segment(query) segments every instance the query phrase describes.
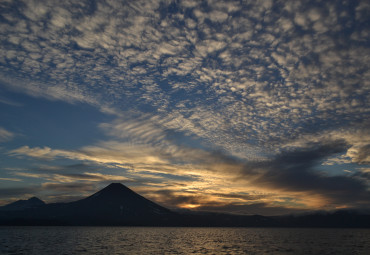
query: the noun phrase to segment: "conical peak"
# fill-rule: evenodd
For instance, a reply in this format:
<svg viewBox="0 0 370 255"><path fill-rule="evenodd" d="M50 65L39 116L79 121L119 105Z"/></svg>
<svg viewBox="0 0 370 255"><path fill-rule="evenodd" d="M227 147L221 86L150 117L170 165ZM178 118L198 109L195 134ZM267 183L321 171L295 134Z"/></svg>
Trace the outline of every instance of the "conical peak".
<svg viewBox="0 0 370 255"><path fill-rule="evenodd" d="M124 185L120 183L113 183L109 184L106 188L103 189L114 190L112 189L116 190L120 190L124 189L127 190L128 188Z"/></svg>
<svg viewBox="0 0 370 255"><path fill-rule="evenodd" d="M124 185L120 183L111 183L111 184L107 186L98 192L83 200L88 202L91 203L91 202L96 203L109 203L111 204L118 203L122 204L123 202L126 203L129 201L143 201L144 198L130 189L128 188Z"/></svg>
<svg viewBox="0 0 370 255"><path fill-rule="evenodd" d="M32 197L28 199L28 201L32 202L36 202L45 203L43 201L36 197Z"/></svg>
<svg viewBox="0 0 370 255"><path fill-rule="evenodd" d="M125 193L129 192L130 193L135 193L130 189L128 188L124 185L120 183L111 183L106 187L102 189L99 193L110 193L108 194L116 193L114 194L121 193Z"/></svg>
<svg viewBox="0 0 370 255"><path fill-rule="evenodd" d="M36 197L33 197L24 202L28 205L31 206L36 206L45 205L45 202Z"/></svg>
<svg viewBox="0 0 370 255"><path fill-rule="evenodd" d="M33 197L27 200L19 200L4 206L5 207L8 209L15 210L21 210L38 206L45 205L45 202L44 202L36 197Z"/></svg>
<svg viewBox="0 0 370 255"><path fill-rule="evenodd" d="M120 183L112 183L108 185L107 188L110 187L126 187L126 186Z"/></svg>

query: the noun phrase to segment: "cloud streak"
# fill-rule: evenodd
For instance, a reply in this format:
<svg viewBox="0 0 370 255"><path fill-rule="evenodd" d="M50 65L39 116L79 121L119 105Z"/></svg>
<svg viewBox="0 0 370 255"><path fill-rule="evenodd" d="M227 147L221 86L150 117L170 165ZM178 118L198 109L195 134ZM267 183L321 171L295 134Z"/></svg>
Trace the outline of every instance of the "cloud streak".
<svg viewBox="0 0 370 255"><path fill-rule="evenodd" d="M0 128L0 142L5 142L10 140L14 138L15 134L1 127Z"/></svg>

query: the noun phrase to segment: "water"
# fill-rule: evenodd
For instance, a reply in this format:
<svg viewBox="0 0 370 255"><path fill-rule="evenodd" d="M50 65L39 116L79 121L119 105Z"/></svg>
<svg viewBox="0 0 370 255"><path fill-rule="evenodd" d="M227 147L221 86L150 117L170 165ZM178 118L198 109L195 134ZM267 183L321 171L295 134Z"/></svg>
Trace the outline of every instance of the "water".
<svg viewBox="0 0 370 255"><path fill-rule="evenodd" d="M0 227L0 254L108 254L370 254L370 229L292 229L286 228L282 229L274 228L167 228L133 227Z"/></svg>

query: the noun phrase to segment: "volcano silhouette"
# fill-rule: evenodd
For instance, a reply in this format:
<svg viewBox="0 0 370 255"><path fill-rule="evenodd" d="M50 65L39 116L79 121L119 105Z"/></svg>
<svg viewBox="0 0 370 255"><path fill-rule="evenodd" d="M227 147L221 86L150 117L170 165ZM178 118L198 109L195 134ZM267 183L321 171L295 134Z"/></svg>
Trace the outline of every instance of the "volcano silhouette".
<svg viewBox="0 0 370 255"><path fill-rule="evenodd" d="M155 217L155 216L171 214L171 211L139 195L120 183L113 183L96 193L84 199L74 202L68 204L68 207L73 208L73 213L89 217L100 218L104 218L109 217L125 219L126 218L149 217Z"/></svg>
<svg viewBox="0 0 370 255"><path fill-rule="evenodd" d="M162 225L171 220L177 214L141 196L120 183L113 183L89 197L74 202L66 203L43 204L42 200L37 206L3 206L0 210L0 221L8 222L18 224L47 224L76 225L150 225L154 226L158 225ZM14 204L24 204L25 202L21 200Z"/></svg>
<svg viewBox="0 0 370 255"><path fill-rule="evenodd" d="M113 183L94 194L86 198L74 202L61 204L52 204L45 206L42 214L44 219L45 217L73 224L81 224L86 225L90 224L113 225L119 224L132 225L155 225L160 224L167 219L175 214L167 209L141 196L120 183Z"/></svg>
<svg viewBox="0 0 370 255"><path fill-rule="evenodd" d="M45 205L45 204L43 201L36 197L33 197L27 200L19 200L17 201L4 206L0 207L0 210L7 211L16 211L25 210L27 209L39 207Z"/></svg>

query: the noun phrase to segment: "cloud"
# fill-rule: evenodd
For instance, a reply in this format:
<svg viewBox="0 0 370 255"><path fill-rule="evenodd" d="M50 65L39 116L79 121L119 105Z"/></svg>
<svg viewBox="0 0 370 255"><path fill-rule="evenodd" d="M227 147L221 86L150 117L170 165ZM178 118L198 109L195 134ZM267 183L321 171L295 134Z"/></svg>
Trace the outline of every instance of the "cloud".
<svg viewBox="0 0 370 255"><path fill-rule="evenodd" d="M14 91L25 93L34 97L39 97L54 101L55 100L59 100L74 104L75 103L80 102L90 104L96 106L100 106L96 99L83 94L83 92L78 88L67 88L61 84L60 86L56 85L45 84L41 82L37 82L37 83L24 80L24 79L15 78L4 75L0 77L0 84L7 87L9 89L16 90ZM25 86L26 82L28 86Z"/></svg>
<svg viewBox="0 0 370 255"><path fill-rule="evenodd" d="M303 148L307 147L311 144L318 143L329 143L341 140L345 142L348 146L342 155L338 155L333 158L328 159L328 161L324 164L345 163L366 164L367 158L367 148L370 143L370 133L367 127L369 123L365 120L366 121L357 122L352 126L344 128L340 128L323 132L319 134L305 134L301 135L298 139L290 140L288 139L282 147L285 148Z"/></svg>
<svg viewBox="0 0 370 255"><path fill-rule="evenodd" d="M291 213L298 213L308 211L309 209L303 205L297 206L298 205L288 202L295 199L287 198L274 198L283 201L279 203L273 202L274 196L263 194L265 195L239 194L232 194L212 192L186 192L173 189L169 190L165 189L155 191L151 190L140 190L141 193L166 207L176 209L182 208L183 209L189 209L197 211L206 211L224 213L229 213L253 215L255 214L270 215L281 215ZM261 200L261 198L265 198L265 200ZM246 204L245 200L249 201Z"/></svg>
<svg viewBox="0 0 370 255"><path fill-rule="evenodd" d="M345 205L360 206L366 205L370 195L366 182L353 176L330 176L322 172L315 169L319 163L329 156L346 151L347 145L342 142L335 142L337 143L312 145L311 147L304 149L299 149L283 152L270 161L261 162L257 162L253 164L246 164L243 173L246 176L259 174L259 176L253 180L254 184L272 188L278 190L286 191L303 192L308 196L315 194L321 195L323 199L328 205L341 206Z"/></svg>
<svg viewBox="0 0 370 255"><path fill-rule="evenodd" d="M63 158L82 161L88 161L106 166L120 167L137 171L150 171L175 174L179 171L184 173L190 170L192 164L198 165L213 165L222 162L226 162L229 160L227 156L213 152L209 152L202 150L183 147L178 147L174 145L167 147L145 145L126 142L106 141L93 146L87 146L75 151L71 150L66 150L52 149L48 147L41 148L39 147L32 148L25 146L18 148L9 152L9 155L19 157L26 156L38 159L47 160L54 160L59 158Z"/></svg>
<svg viewBox="0 0 370 255"><path fill-rule="evenodd" d="M315 164L337 165L342 164L369 165L369 145L368 122L370 95L368 8L367 1L287 1L283 3L272 1L190 1L164 2L144 1L107 1L94 4L90 1L68 2L7 1L0 3L2 46L0 50L0 85L39 98L64 101L73 104L89 104L116 118L112 121L99 124L102 132L109 136L108 140L72 149L57 149L41 145L34 147L24 146L11 150L10 155L27 156L42 160L69 159L139 172L204 175L209 170L211 177L233 179L245 165L244 173L257 183L286 192L294 196L316 192L334 201L335 194L341 194L335 183L341 183L353 194L364 189L363 182L352 176L328 176L315 170ZM0 128L0 142L12 139L15 134ZM80 178L93 179L104 178L91 175L91 171L79 169ZM342 139L346 145L337 153L329 146ZM298 157L304 157L302 162L283 163ZM335 201L340 203L349 198L343 193L343 201ZM64 176L64 180L77 178Z"/></svg>
<svg viewBox="0 0 370 255"><path fill-rule="evenodd" d="M23 106L22 104L12 100L5 98L0 96L0 103L6 104L12 106L20 107Z"/></svg>
<svg viewBox="0 0 370 255"><path fill-rule="evenodd" d="M98 173L91 173L87 172L74 174L59 173L47 174L32 173L24 172L16 172L15 175L23 177L29 177L33 178L42 179L59 183L71 183L79 181L100 182L114 182L118 181L121 182L125 182L130 181L130 179L123 176L106 174Z"/></svg>
<svg viewBox="0 0 370 255"><path fill-rule="evenodd" d="M58 202L75 201L79 199L83 198L97 191L98 187L93 183L86 182L70 183L59 183L49 182L39 185L35 185L26 187L14 188L0 188L0 198L2 199L1 204L4 205L15 201L21 199L27 199L31 197L36 196L46 202Z"/></svg>
<svg viewBox="0 0 370 255"><path fill-rule="evenodd" d="M357 149L357 151L356 152L354 148L351 152L352 153L354 153L355 154L354 159L354 161L359 163L360 164L370 164L370 144L367 144Z"/></svg>
<svg viewBox="0 0 370 255"><path fill-rule="evenodd" d="M263 198L267 196L265 195L235 194L213 193L202 193L187 191L189 192L181 192L173 190L168 190L164 189L156 192L154 198L164 204L172 208L196 208L200 209L204 207L216 207L214 208L225 206L225 204L229 204L227 205L242 203L246 201L251 202L251 201L255 202L256 201L260 202L262 197ZM227 200L223 201L224 197ZM233 203L228 202L232 201Z"/></svg>
<svg viewBox="0 0 370 255"><path fill-rule="evenodd" d="M0 128L0 142L5 142L10 140L14 138L15 134L1 127Z"/></svg>
<svg viewBox="0 0 370 255"><path fill-rule="evenodd" d="M10 155L11 154L17 155L16 154L20 155L24 154L29 156L31 157L42 158L46 158L50 159L59 154L55 152L53 154L51 150L49 147L39 148L38 147L33 149L28 147L29 146L24 146L14 150L10 151Z"/></svg>
<svg viewBox="0 0 370 255"><path fill-rule="evenodd" d="M210 153L205 151L175 147L166 150L162 148L115 142L107 142L94 146L84 147L77 151L68 151L36 148L22 147L11 152L15 155L25 155L42 158L65 157L71 159L94 162L108 167L125 168L127 172L124 177L114 175L86 172L78 174L63 173L47 174L19 173L19 175L44 179L64 183L78 181L99 181L114 180L144 183L156 186L156 179L161 180L161 187L173 185L184 192L177 205L176 200L167 200L160 198L166 204L186 206L186 198L193 199L193 195L189 197L185 193L192 191L192 186L203 187L204 196L196 199L204 201L200 203L194 203L199 205L207 203L214 204L223 199L232 199L234 203L238 201L244 203L263 201L271 207L279 207L279 197L283 196L296 199L289 202L285 207L318 208L325 206L329 209L344 206L358 207L365 206L370 195L367 189L367 184L364 180L353 175L339 175L331 176L317 168L329 158L345 152L351 146L341 140L332 142L307 144L303 147L294 147L281 152L272 158L261 159L257 161L244 161L216 152ZM172 180L159 174L173 174L179 176L193 174L195 178L191 180ZM221 193L214 190L215 185L224 186L226 181L233 183L233 189ZM254 195L242 194L246 191L245 184L256 191L265 192L261 195ZM237 182L245 188L237 188ZM231 197L230 192L237 192ZM266 197L266 192L272 193Z"/></svg>
<svg viewBox="0 0 370 255"><path fill-rule="evenodd" d="M1 177L0 180L1 182L1 180L6 181L17 181L15 182L23 181L21 179L17 178L7 178Z"/></svg>
<svg viewBox="0 0 370 255"><path fill-rule="evenodd" d="M30 197L37 193L40 189L41 188L36 186L33 186L29 187L11 188L0 188L0 198L5 199L7 199L17 197Z"/></svg>
<svg viewBox="0 0 370 255"><path fill-rule="evenodd" d="M86 192L94 192L96 191L96 187L94 184L90 183L82 183L78 182L80 183L61 183L63 184L57 183L43 183L41 186L42 189L45 190L55 191L60 192L60 191L65 192L69 192L69 193L74 191L75 192L81 193Z"/></svg>
<svg viewBox="0 0 370 255"><path fill-rule="evenodd" d="M155 197L157 201L158 201L162 204L167 206L171 208L178 208L190 206L194 207L198 207L200 204L204 204L208 202L206 197L201 195L189 194L177 194L174 192L170 190L162 190L155 193Z"/></svg>
<svg viewBox="0 0 370 255"><path fill-rule="evenodd" d="M80 102L91 104L115 112L119 109L133 108L144 115L167 120L169 115L182 124L180 132L197 135L207 144L247 158L253 151L247 146L252 145L258 150L278 149L281 137L296 138L301 132L316 132L311 128L329 129L335 126L344 126L362 119L368 114L367 105L369 92L366 79L368 66L366 56L369 50L366 44L357 45L358 41L368 41L362 25L367 23L365 18L358 19L356 27L349 17L349 9L363 14L367 6L363 0L353 5L337 2L324 4L318 1L288 1L283 5L269 1L255 2L219 1L200 4L193 1L184 1L169 8L169 2L159 5L156 1L128 2L124 5L118 1L102 2L95 6L87 1L81 1L77 4L56 2L52 4L27 2L22 9L12 1L3 7L4 17L9 22L3 24L4 37L8 42L2 52L2 83L9 87L37 97L41 97L73 103ZM353 36L344 33L347 25L354 29ZM157 109L151 112L141 109Z"/></svg>
<svg viewBox="0 0 370 255"><path fill-rule="evenodd" d="M293 208L288 208L284 206L271 206L270 204L262 203L257 203L245 205L232 204L220 205L210 205L202 206L195 209L201 211L207 211L225 213L229 213L249 215L254 215L275 216L291 214L307 212L307 209Z"/></svg>
<svg viewBox="0 0 370 255"><path fill-rule="evenodd" d="M85 165L80 165L80 173L60 172L56 169L42 168L40 173L29 173L19 172L18 176L41 178L49 181L61 183L73 183L77 181L102 182L107 181L120 181L134 183L138 185L147 185L157 188L150 191L143 189L153 199L171 207L199 207L203 206L218 207L244 204L263 203L273 211L270 207L280 209L284 207L302 210L324 208L331 209L345 206L350 207L365 207L370 194L367 190L368 185L364 177L354 174L338 175L332 176L317 167L326 162L336 162L328 160L344 153L354 147L345 140L357 143L355 139L341 135L337 136L347 139L333 140L337 137L333 132L326 140L321 137L315 137L319 140L303 140L297 144L292 144L274 156L256 160L242 160L226 155L221 152L210 152L198 149L182 147L166 143L167 147L154 140L152 145L131 143L114 141L102 142L92 146L87 146L75 151L59 150L48 148L30 148L26 146L14 150L10 153L17 156L26 155L31 157L52 160L59 157L89 162L113 169L125 169L123 176L91 172ZM163 196L158 193L158 189L172 187L170 197ZM229 190L221 190L229 182L233 188ZM197 189L202 195L189 194ZM180 177L192 175L195 178L185 179ZM170 179L169 174L179 177ZM131 127L136 131L136 124Z"/></svg>

